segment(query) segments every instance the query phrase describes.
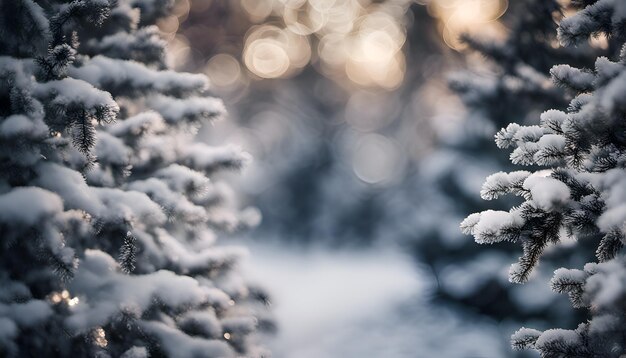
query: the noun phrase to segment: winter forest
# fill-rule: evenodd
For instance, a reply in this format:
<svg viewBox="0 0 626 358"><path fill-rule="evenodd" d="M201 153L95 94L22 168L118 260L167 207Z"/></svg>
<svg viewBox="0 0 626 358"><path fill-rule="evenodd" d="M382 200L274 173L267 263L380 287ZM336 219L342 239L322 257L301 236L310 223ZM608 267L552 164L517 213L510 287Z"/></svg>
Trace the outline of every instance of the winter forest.
<svg viewBox="0 0 626 358"><path fill-rule="evenodd" d="M0 0L0 357L243 358L615 358L626 357L626 136L626 0Z"/></svg>

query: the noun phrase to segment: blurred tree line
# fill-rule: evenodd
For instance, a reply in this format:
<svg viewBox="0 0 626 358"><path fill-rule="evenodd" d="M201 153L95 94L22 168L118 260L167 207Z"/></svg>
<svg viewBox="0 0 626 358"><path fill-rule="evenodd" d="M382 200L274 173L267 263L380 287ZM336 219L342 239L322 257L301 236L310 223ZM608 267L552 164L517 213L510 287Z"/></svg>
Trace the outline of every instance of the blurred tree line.
<svg viewBox="0 0 626 358"><path fill-rule="evenodd" d="M250 15L241 3L217 0L194 12L195 0L179 31L192 44L187 65L206 70L211 78L211 57L226 53L239 62L239 80L214 89L237 105L231 112L245 133L238 139L258 157L251 180L240 184L253 195L265 219L254 235L300 245L360 246L397 245L412 254L418 264L427 264L437 281L434 300L469 314L488 316L511 330L522 322L534 322L538 328L553 325L571 327L583 314L572 311L566 299L551 292L544 282L556 267L586 260L570 248L549 253L535 280L524 287L510 285L506 269L516 254L511 245L480 247L462 235L457 225L468 213L490 209L503 209L517 203L510 198L485 203L478 194L484 178L493 172L514 170L506 152L498 151L493 141L494 134L509 123L537 124L540 113L551 108L567 108L570 96L549 81L549 68L561 62L583 67L592 65L596 55L608 52L601 40L571 48L559 48L555 30L563 15L563 3L553 0L510 1L493 34L464 34L455 45L461 52L450 49L442 40L442 22L432 5L392 1L363 2L362 7L384 8L385 3L402 8L402 14L396 17L405 33L402 49L404 65L402 81L389 88L356 81L341 71L329 70L321 53L324 36L305 35L312 51L309 63L270 82L246 68L246 43L252 27L267 23L290 29L275 11L260 19ZM213 28L203 28L210 17Z"/></svg>

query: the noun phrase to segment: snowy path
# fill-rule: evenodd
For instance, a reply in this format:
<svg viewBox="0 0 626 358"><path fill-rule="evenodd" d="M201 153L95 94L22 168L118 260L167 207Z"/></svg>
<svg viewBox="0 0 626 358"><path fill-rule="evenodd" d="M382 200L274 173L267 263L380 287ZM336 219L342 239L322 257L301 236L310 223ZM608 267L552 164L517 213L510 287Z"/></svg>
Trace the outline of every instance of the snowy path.
<svg viewBox="0 0 626 358"><path fill-rule="evenodd" d="M250 250L254 253L244 263L244 273L250 278L266 287L273 295L273 309L280 329L271 346L276 358L358 358L461 357L501 358L505 349L494 326L463 323L451 312L427 306L425 300L431 290L428 276L416 268L408 259L396 253L367 251L345 252L325 251L320 249L307 252L282 248L272 245L253 244Z"/></svg>

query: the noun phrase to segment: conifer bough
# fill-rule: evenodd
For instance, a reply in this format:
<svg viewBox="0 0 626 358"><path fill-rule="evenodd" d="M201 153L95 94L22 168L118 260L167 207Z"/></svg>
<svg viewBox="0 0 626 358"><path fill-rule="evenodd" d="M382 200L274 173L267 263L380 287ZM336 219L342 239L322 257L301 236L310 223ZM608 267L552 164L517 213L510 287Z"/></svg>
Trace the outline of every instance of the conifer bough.
<svg viewBox="0 0 626 358"><path fill-rule="evenodd" d="M230 231L254 225L259 216L253 209L239 210L232 201L227 185L209 180L208 176L219 170L239 168L248 161L248 155L233 147L212 147L192 140L198 125L224 115L223 103L208 95L206 76L168 70L165 61L165 43L159 36L154 21L167 15L173 0L9 0L0 3L0 357L204 357L265 356L264 349L257 344L252 334L265 322L263 311L267 296L241 279L235 269L241 248L214 245L218 231Z"/></svg>
<svg viewBox="0 0 626 358"><path fill-rule="evenodd" d="M598 57L593 68L577 68L564 64L553 67L550 73L555 84L565 87L573 96L568 109L554 109L542 113L539 125L529 126L511 124L496 134L496 143L501 148L513 148L510 158L514 164L544 167L539 170L498 173L488 177L480 196L489 201L502 195L511 194L524 198L522 204L507 211L486 211L470 215L461 225L463 231L474 236L478 243L517 242L522 246L522 256L510 269L510 281L517 283L526 282L548 246L558 245L566 237L574 238L582 251L590 241L596 248L595 261L578 268L556 270L550 284L554 291L568 294L574 307L587 309L591 318L573 330L551 329L542 332L534 329L522 328L511 337L515 349L535 349L544 357L619 357L626 353L626 261L623 249L626 238L626 53L626 2L619 0L573 1L578 12L560 21L557 37L563 46L575 46L595 36L608 37L610 58Z"/></svg>

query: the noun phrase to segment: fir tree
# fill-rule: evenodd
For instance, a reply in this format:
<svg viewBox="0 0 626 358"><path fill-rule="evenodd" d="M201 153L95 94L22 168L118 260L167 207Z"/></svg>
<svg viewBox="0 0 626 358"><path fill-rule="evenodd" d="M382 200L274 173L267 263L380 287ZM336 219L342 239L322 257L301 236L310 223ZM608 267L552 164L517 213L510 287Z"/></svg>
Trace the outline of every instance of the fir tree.
<svg viewBox="0 0 626 358"><path fill-rule="evenodd" d="M225 114L222 103L208 94L205 76L167 70L165 44L153 23L168 13L172 0L85 0L63 1L13 0L0 2L0 237L0 355L8 357L44 356L153 357L197 357L264 356L264 350L257 345L252 335L259 325L267 295L242 281L235 270L241 248L214 245L217 233L247 227L258 221L255 210L238 210L231 199L232 194L224 183L208 180L217 170L239 168L248 161L248 155L232 147L213 147L192 140L196 129L203 122L215 120Z"/></svg>
<svg viewBox="0 0 626 358"><path fill-rule="evenodd" d="M623 247L626 237L625 181L626 153L625 99L626 77L626 2L614 0L572 2L578 11L560 22L558 28L558 39L564 47L578 46L593 36L608 37L608 57L599 56L592 67L578 67L570 63L555 65L550 71L553 82L567 90L566 98L572 98L567 108L556 107L541 114L539 125L510 124L495 135L499 148L513 148L510 158L513 164L532 166L528 171L499 172L488 177L481 192L483 198L489 200L509 194L521 197L523 202L508 211L489 210L470 215L461 225L464 232L473 235L478 243L514 242L522 246L522 255L510 270L510 280L518 284L528 281L549 247L556 251L563 250L560 244L566 238L574 239L581 258L595 256L594 261L573 269L563 268L556 270L550 284L554 291L568 294L574 307L586 309L591 318L574 329L550 329L545 331L523 328L512 336L513 347L517 349L534 348L544 357L618 357L626 353L626 338L624 301L626 297L626 267Z"/></svg>
<svg viewBox="0 0 626 358"><path fill-rule="evenodd" d="M512 3L501 21L509 28L504 40L466 35L462 37L470 54L482 56L481 67L458 71L449 75L449 86L461 99L466 109L461 122L439 138L438 146L421 164L420 180L427 191L415 200L416 222L412 242L417 255L431 266L439 282L438 298L462 306L499 320L528 320L570 322L573 316L562 314L569 308L554 301L559 298L547 289L535 294L533 302L524 299L524 292L517 287L511 287L500 267L513 258L510 245L492 246L483 249L466 240L457 230L450 231L469 212L504 208L511 205L511 201L484 202L476 192L485 176L497 170L510 170L514 168L505 153L497 151L492 138L499 128L510 122L533 123L537 115L546 109L568 105L562 89L551 84L547 72L553 65L563 62L579 64L591 63L588 47L559 52L553 48L556 37L556 21L562 16L557 1L528 0ZM421 205L425 200L430 205Z"/></svg>

